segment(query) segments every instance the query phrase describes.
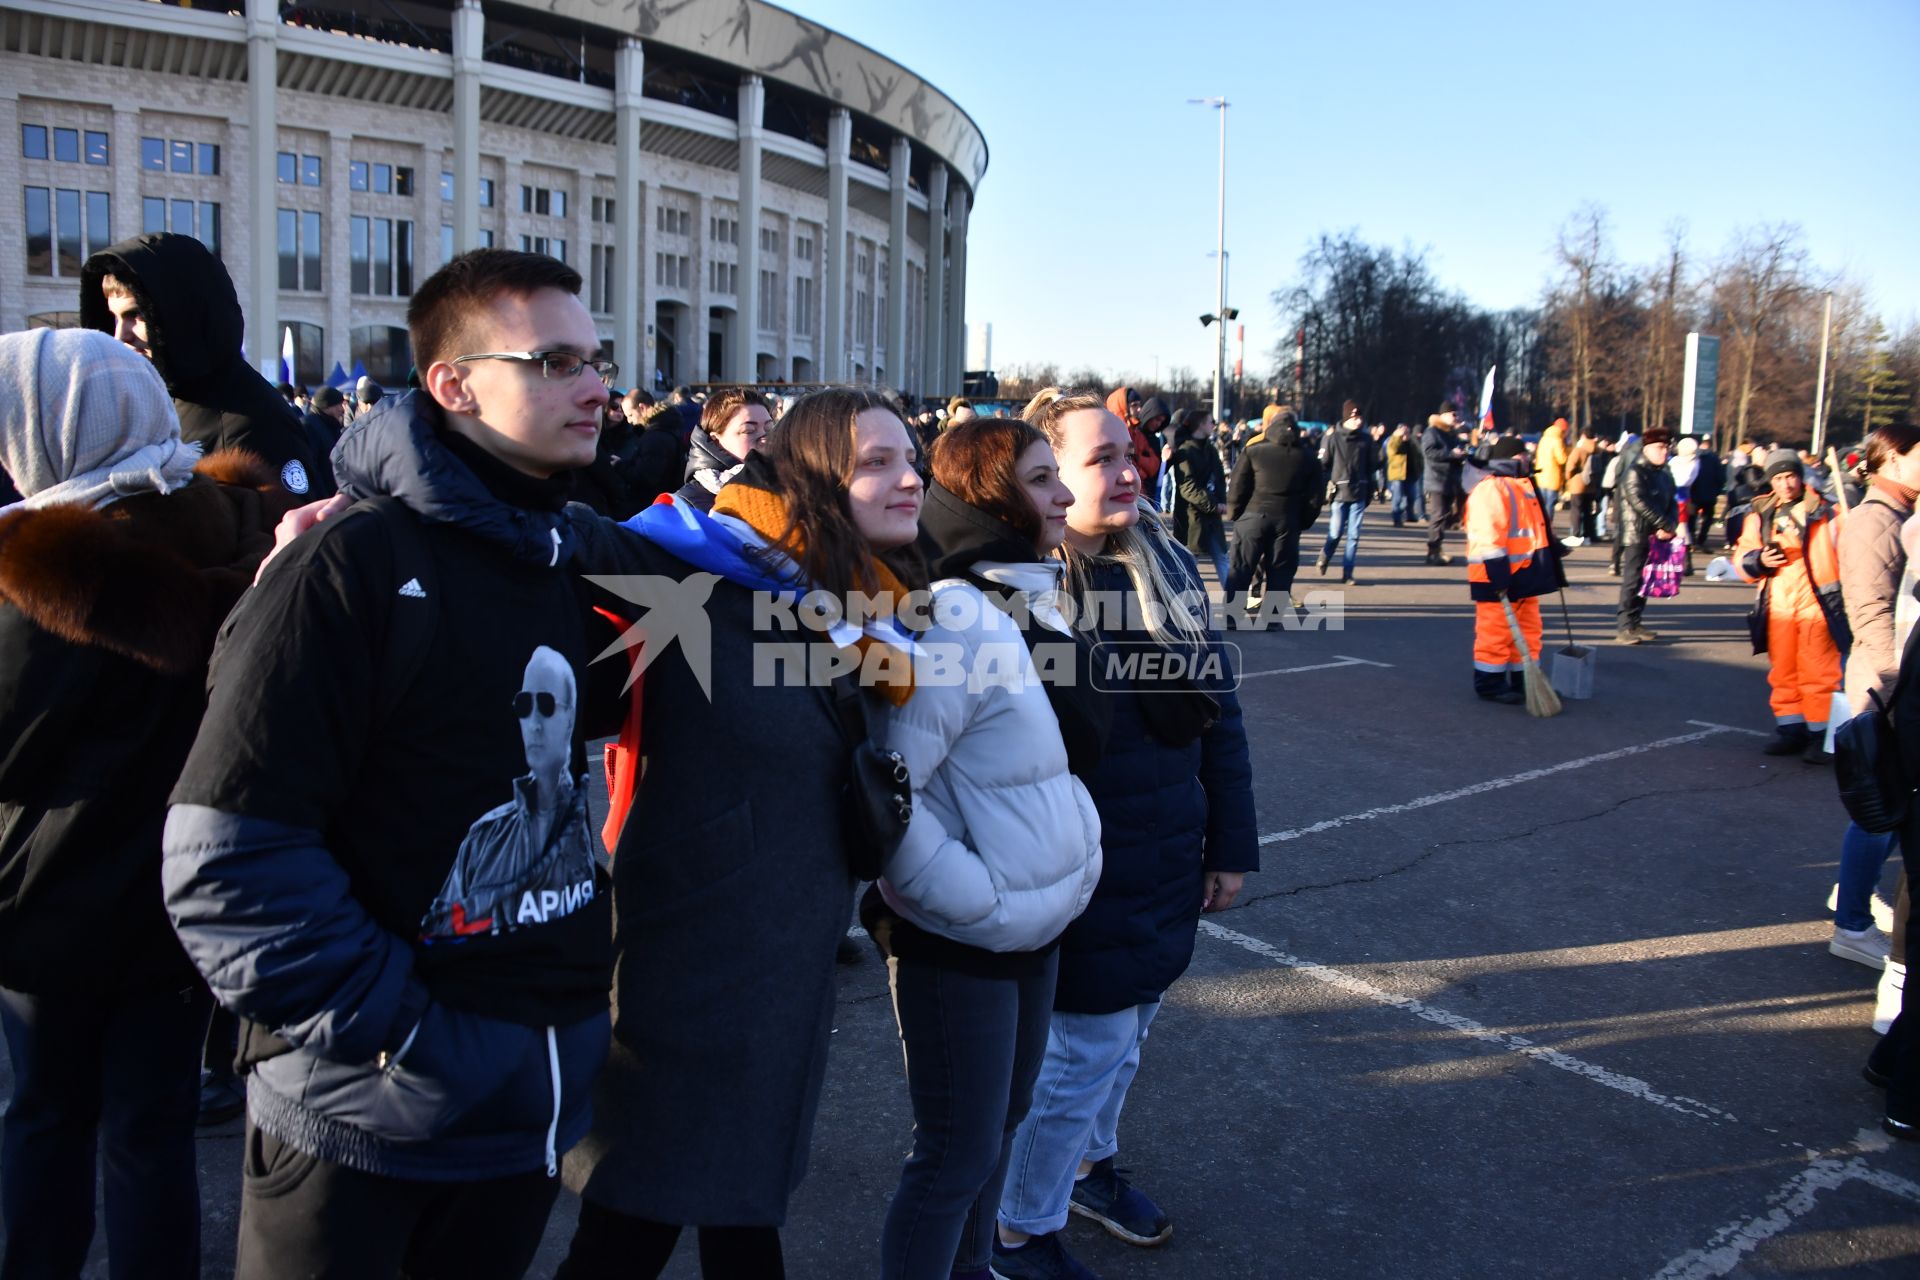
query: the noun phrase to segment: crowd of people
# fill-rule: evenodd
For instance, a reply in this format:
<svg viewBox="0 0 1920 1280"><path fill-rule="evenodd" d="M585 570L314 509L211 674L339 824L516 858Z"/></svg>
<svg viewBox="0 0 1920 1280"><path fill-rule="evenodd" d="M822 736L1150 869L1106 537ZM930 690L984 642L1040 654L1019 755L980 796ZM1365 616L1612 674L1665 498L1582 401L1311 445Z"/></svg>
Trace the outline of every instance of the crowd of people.
<svg viewBox="0 0 1920 1280"><path fill-rule="evenodd" d="M0 1009L16 1084L0 1130L6 1274L77 1276L94 1233L95 1143L104 1151L106 1238L114 1276L199 1275L195 1122L246 1110L236 1272L242 1278L524 1275L563 1185L582 1198L565 1280L658 1275L689 1228L707 1277L782 1276L781 1229L808 1162L850 912L887 963L915 1125L870 1269L890 1280L1088 1280L1062 1233L1076 1215L1139 1247L1169 1239L1170 1215L1117 1167L1127 1099L1161 1000L1190 964L1201 914L1228 909L1259 862L1248 739L1201 568L1212 569L1233 620L1292 600L1303 537L1329 513L1316 568L1354 586L1365 509L1388 500L1395 525L1425 520L1430 563L1464 519L1479 695L1510 704L1566 547L1613 527L1624 643L1640 643L1639 568L1656 542L1705 538L1708 465L1655 427L1618 447L1557 423L1537 446L1438 410L1421 432L1369 424L1355 402L1317 439L1285 405L1238 426L1131 390L1045 389L1013 416L839 387L774 398L748 388L618 393L572 268L541 255L486 249L456 257L415 291L407 315L417 369L408 392L275 389L245 365L232 283L190 238L153 234L94 255L83 274L82 329L0 335L0 462L13 492L0 517ZM1870 441L1862 514L1838 527L1797 468L1768 454L1737 535L1740 573L1769 582L1779 738L1808 756L1831 665L1811 622L1840 580L1853 630L1847 692L1898 698L1920 432ZM1886 958L1866 916L1892 837L1845 834L1834 940ZM1873 1055L1894 1133L1920 1137L1920 1015L1909 1009ZM694 601L707 639L649 650L635 603ZM1091 678L1096 642L1184 659ZM588 797L587 744L607 737L609 804ZM1583 533L1552 533L1561 504Z"/></svg>

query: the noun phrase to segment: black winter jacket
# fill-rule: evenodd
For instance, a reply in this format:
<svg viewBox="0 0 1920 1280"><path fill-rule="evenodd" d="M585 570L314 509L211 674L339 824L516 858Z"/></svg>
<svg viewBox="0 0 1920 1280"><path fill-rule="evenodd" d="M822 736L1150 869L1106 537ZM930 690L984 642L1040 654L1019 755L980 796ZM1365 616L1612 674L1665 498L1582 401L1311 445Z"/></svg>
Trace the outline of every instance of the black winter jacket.
<svg viewBox="0 0 1920 1280"><path fill-rule="evenodd" d="M1190 550L1203 551L1210 533L1216 538L1220 535L1226 486L1224 468L1210 437L1204 439L1189 437L1175 447L1172 456L1175 495L1173 523L1176 534Z"/></svg>
<svg viewBox="0 0 1920 1280"><path fill-rule="evenodd" d="M1352 430L1337 425L1329 429L1321 460L1333 489L1333 501L1369 503L1374 494L1373 480L1376 445L1364 428Z"/></svg>
<svg viewBox="0 0 1920 1280"><path fill-rule="evenodd" d="M1084 780L1099 812L1103 834L1103 874L1090 904L1063 937L1055 1008L1067 1012L1110 1013L1159 999L1189 965L1194 947L1205 871L1254 871L1259 864L1248 745L1236 695L1222 685L1210 687L1219 704L1218 719L1196 739L1184 746L1168 746L1150 733L1142 712L1143 699L1168 695L1123 680L1112 696L1113 721L1101 765ZM1133 594L1124 566L1108 560L1094 566L1089 589L1123 599ZM1166 544L1189 591L1202 590L1197 569L1187 554ZM1138 643L1146 637L1102 624L1100 640ZM1217 634L1209 642L1219 653Z"/></svg>
<svg viewBox="0 0 1920 1280"><path fill-rule="evenodd" d="M1289 429L1248 446L1237 461L1227 492L1227 519L1237 521L1245 514L1285 519L1293 528L1306 529L1317 519L1324 501L1325 479L1319 461L1312 451L1301 444L1296 430Z"/></svg>
<svg viewBox="0 0 1920 1280"><path fill-rule="evenodd" d="M114 324L101 284L108 273L130 286L146 321L151 358L173 398L184 440L203 442L208 452L231 448L246 448L272 464L286 490L305 499L332 493L333 480L315 481L327 461L314 453L295 410L241 355L246 326L233 284L223 265L196 238L157 232L123 241L89 257L81 270L80 313L82 326L111 334ZM252 336L255 350L262 348L261 336ZM278 349L277 338L265 345Z"/></svg>
<svg viewBox="0 0 1920 1280"><path fill-rule="evenodd" d="M719 486L725 483L720 477L739 466L742 461L724 449L707 431L696 429L690 438L682 485L675 495L675 501L689 504L703 512L710 512Z"/></svg>
<svg viewBox="0 0 1920 1280"><path fill-rule="evenodd" d="M1665 466L1657 467L1644 461L1642 455L1636 455L1632 465L1625 467L1625 476L1620 486L1622 497L1622 540L1625 545L1650 541L1656 531L1676 532L1678 526L1678 507L1674 482L1670 472Z"/></svg>
<svg viewBox="0 0 1920 1280"><path fill-rule="evenodd" d="M98 997L184 988L198 981L167 920L160 891L161 841L168 792L188 754L203 711L206 663L219 623L249 583L287 500L265 464L230 454L203 459L192 483L170 494L141 493L97 510L69 505L16 511L0 519L0 986L35 994Z"/></svg>
<svg viewBox="0 0 1920 1280"><path fill-rule="evenodd" d="M357 507L315 528L280 553L237 611L212 665L209 712L173 796L165 837L167 904L183 943L223 1004L268 1032L245 1042L252 1121L300 1150L379 1176L458 1181L557 1168L557 1155L586 1131L590 1081L606 1056L611 948L609 899L587 806L584 742L618 727L620 663L589 664L612 634L596 622L568 565L575 539L564 476L542 482L510 469L443 427L433 401L418 392L387 400L352 426L334 453L348 495L394 499L396 515Z"/></svg>
<svg viewBox="0 0 1920 1280"><path fill-rule="evenodd" d="M1458 434L1430 424L1421 434L1420 443L1425 465L1425 487L1429 504L1449 491L1459 488L1463 457L1454 457L1454 450L1461 448Z"/></svg>

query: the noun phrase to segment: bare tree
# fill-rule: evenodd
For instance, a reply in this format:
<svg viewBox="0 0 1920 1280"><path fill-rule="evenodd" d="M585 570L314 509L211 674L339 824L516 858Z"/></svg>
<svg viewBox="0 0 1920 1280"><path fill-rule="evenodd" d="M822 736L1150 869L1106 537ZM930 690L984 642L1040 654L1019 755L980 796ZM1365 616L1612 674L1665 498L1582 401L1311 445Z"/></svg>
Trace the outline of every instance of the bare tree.
<svg viewBox="0 0 1920 1280"><path fill-rule="evenodd" d="M1640 385L1642 426L1667 424L1678 381L1675 368L1680 357L1683 314L1688 308L1690 290L1686 281L1685 223L1677 220L1668 227L1668 246L1662 262L1648 272L1645 283L1647 313L1642 350Z"/></svg>
<svg viewBox="0 0 1920 1280"><path fill-rule="evenodd" d="M1716 271L1714 283L1715 304L1731 332L1739 370L1733 444L1745 443L1763 346L1792 304L1808 293L1809 263L1800 228L1793 224L1763 224L1738 233Z"/></svg>
<svg viewBox="0 0 1920 1280"><path fill-rule="evenodd" d="M1608 295L1615 291L1618 268L1607 240L1606 211L1596 204L1582 205L1561 229L1556 242L1556 257L1564 272L1549 297L1549 305L1560 313L1566 338L1567 388L1570 420L1576 431L1593 422L1593 400L1602 357L1603 333L1609 319Z"/></svg>

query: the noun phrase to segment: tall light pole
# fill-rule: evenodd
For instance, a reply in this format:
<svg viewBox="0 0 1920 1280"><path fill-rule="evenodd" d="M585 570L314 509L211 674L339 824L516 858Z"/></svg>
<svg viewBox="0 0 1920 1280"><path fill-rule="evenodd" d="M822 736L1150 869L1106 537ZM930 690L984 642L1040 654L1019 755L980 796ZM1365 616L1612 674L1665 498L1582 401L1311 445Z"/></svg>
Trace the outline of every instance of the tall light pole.
<svg viewBox="0 0 1920 1280"><path fill-rule="evenodd" d="M1219 423L1223 409L1223 381L1225 362L1227 316L1226 299L1226 253L1224 245L1225 208L1226 110L1230 104L1222 97L1188 99L1190 104L1205 105L1217 110L1219 118L1219 148L1216 280L1217 292L1214 322L1217 326L1212 409L1214 422Z"/></svg>
<svg viewBox="0 0 1920 1280"><path fill-rule="evenodd" d="M1827 378L1828 352L1832 310L1832 294L1828 292L1825 302L1812 435L1812 450L1817 458L1823 453L1825 441L1825 394Z"/></svg>

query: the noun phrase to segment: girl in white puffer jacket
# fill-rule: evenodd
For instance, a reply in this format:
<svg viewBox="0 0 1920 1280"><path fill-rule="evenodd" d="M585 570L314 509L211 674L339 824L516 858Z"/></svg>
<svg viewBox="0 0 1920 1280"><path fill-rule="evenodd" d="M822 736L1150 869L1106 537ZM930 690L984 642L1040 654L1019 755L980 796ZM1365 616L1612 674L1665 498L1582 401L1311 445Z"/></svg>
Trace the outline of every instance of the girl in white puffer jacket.
<svg viewBox="0 0 1920 1280"><path fill-rule="evenodd" d="M914 1145L886 1220L880 1273L886 1280L986 1276L1011 1136L1025 1114L1046 1045L1058 960L1057 939L1093 896L1101 865L1099 817L1076 772L1092 767L1105 741L1105 696L1092 688L1084 649L1057 610L1060 562L1046 558L1063 538L1071 499L1044 436L1017 419L979 419L948 431L933 448L934 478L922 514L922 544L931 562L935 604L912 699L891 713L884 740L909 763L915 808L909 829L861 911L887 959L915 1114Z"/></svg>

